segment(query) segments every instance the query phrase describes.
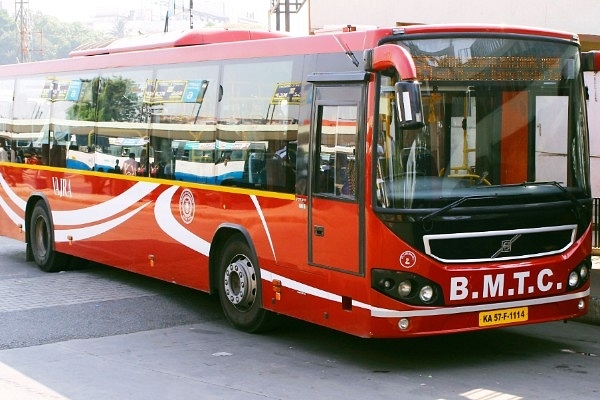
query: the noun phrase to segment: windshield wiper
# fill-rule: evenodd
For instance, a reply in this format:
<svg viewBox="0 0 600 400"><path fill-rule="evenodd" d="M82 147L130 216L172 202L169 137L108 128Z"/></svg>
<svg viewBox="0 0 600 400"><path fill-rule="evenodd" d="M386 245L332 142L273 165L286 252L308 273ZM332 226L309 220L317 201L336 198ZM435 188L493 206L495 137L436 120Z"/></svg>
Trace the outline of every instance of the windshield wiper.
<svg viewBox="0 0 600 400"><path fill-rule="evenodd" d="M499 196L496 194L492 195L470 195L462 197L455 201L437 210L417 219L417 222L424 222L432 218L445 213L463 203L466 201L474 199L491 199L496 198Z"/></svg>
<svg viewBox="0 0 600 400"><path fill-rule="evenodd" d="M575 196L568 191L563 185L556 181L548 181L536 182L524 181L526 182L504 185L491 185L477 186L476 189L484 189L514 187L523 186L521 187L536 186L552 186L558 189L573 205L576 216L579 220L581 205ZM493 195L470 195L462 197L455 201L437 210L417 219L417 222L424 222L432 218L446 213L450 210L469 200L476 199L491 199L498 198L498 193L494 193Z"/></svg>
<svg viewBox="0 0 600 400"><path fill-rule="evenodd" d="M554 181L525 181L523 182L515 185L519 186L520 185L525 187L532 186L553 186L557 188L562 192L566 194L570 195L566 189L560 182Z"/></svg>
<svg viewBox="0 0 600 400"><path fill-rule="evenodd" d="M553 186L559 190L573 205L574 209L577 219L581 218L580 217L580 209L582 206L576 197L571 193L560 183L556 181L546 181L534 182L524 181L521 185L525 187L532 186Z"/></svg>

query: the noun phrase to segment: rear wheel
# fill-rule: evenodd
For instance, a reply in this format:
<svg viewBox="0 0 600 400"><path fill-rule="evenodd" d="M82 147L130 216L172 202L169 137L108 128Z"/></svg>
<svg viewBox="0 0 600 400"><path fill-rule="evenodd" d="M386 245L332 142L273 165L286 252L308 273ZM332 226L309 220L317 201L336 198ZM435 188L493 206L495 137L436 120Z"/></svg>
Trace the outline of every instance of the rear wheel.
<svg viewBox="0 0 600 400"><path fill-rule="evenodd" d="M50 215L45 205L42 201L38 201L34 207L31 217L29 237L32 255L35 262L42 271L49 272L56 272L61 270L65 265L68 259L65 255L58 253L54 250L54 237Z"/></svg>
<svg viewBox="0 0 600 400"><path fill-rule="evenodd" d="M236 328L248 332L259 332L272 328L274 324L274 315L262 307L261 296L261 283L258 263L254 254L244 239L239 236L234 236L228 240L224 247L219 265L218 275L219 283L218 291L222 308L227 319Z"/></svg>

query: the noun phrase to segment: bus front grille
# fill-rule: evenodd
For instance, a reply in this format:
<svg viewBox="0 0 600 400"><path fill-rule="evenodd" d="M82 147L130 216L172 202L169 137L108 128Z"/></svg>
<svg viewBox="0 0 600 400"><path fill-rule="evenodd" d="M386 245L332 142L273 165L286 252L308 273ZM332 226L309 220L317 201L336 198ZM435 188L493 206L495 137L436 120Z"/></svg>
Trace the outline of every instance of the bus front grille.
<svg viewBox="0 0 600 400"><path fill-rule="evenodd" d="M442 262L449 263L482 262L528 258L561 253L572 245L575 241L577 229L577 225L562 225L545 227L496 231L469 232L425 235L423 239L426 254Z"/></svg>

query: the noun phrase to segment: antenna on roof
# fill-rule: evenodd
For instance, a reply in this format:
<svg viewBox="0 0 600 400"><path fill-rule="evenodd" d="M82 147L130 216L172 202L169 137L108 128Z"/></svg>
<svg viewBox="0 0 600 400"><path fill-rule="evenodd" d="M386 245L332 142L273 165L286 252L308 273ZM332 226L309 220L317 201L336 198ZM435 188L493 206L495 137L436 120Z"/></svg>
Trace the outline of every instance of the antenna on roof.
<svg viewBox="0 0 600 400"><path fill-rule="evenodd" d="M190 29L193 29L193 0L190 0L189 3L189 9L190 25Z"/></svg>
<svg viewBox="0 0 600 400"><path fill-rule="evenodd" d="M169 0L169 3L167 9L165 20L164 33L168 32L168 27L169 17L175 13L175 0Z"/></svg>

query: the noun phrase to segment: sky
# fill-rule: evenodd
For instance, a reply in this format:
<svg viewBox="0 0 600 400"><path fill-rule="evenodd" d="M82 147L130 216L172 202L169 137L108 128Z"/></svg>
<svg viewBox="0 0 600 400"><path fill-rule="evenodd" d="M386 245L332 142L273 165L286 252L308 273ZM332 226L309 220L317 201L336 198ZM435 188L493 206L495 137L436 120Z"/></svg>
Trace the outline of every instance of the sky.
<svg viewBox="0 0 600 400"><path fill-rule="evenodd" d="M175 1L176 10L189 7L189 0L28 0L30 12L41 12L47 15L53 16L62 21L71 22L92 23L92 17L110 14L115 15L124 15L131 10L144 10L153 16L154 24L162 30L164 24L156 25L156 21L164 21L163 13L166 13L167 1ZM271 16L269 21L269 11L271 0L194 0L194 10L209 10L223 6L221 2L234 14L239 10L252 11L256 20L266 29L276 30L275 16ZM306 3L299 14L292 14L291 21L291 34L308 35L308 7ZM93 29L108 30L108 21L104 19L104 25L99 25L98 20L94 20ZM157 28L153 25L147 28L151 30ZM135 30L139 29L136 27L128 27ZM282 30L285 23L282 21Z"/></svg>
<svg viewBox="0 0 600 400"><path fill-rule="evenodd" d="M74 22L80 20L86 20L95 15L98 6L94 3L101 3L108 8L117 8L124 4L136 7L140 4L140 0L103 0L96 2L77 0L29 0L29 7L31 11L39 11L48 15L54 16L63 21Z"/></svg>
<svg viewBox="0 0 600 400"><path fill-rule="evenodd" d="M149 0L99 0L95 1L85 0L29 0L29 7L31 11L41 11L42 13L54 16L61 20L71 22L80 21L84 21L96 15L97 11L105 10L132 9L137 9L148 5ZM258 15L265 15L265 19L268 12L270 0L228 0L228 3L238 2L246 4L253 3L256 11ZM189 6L189 0L175 0L178 8ZM194 9L200 9L202 0L196 0Z"/></svg>

